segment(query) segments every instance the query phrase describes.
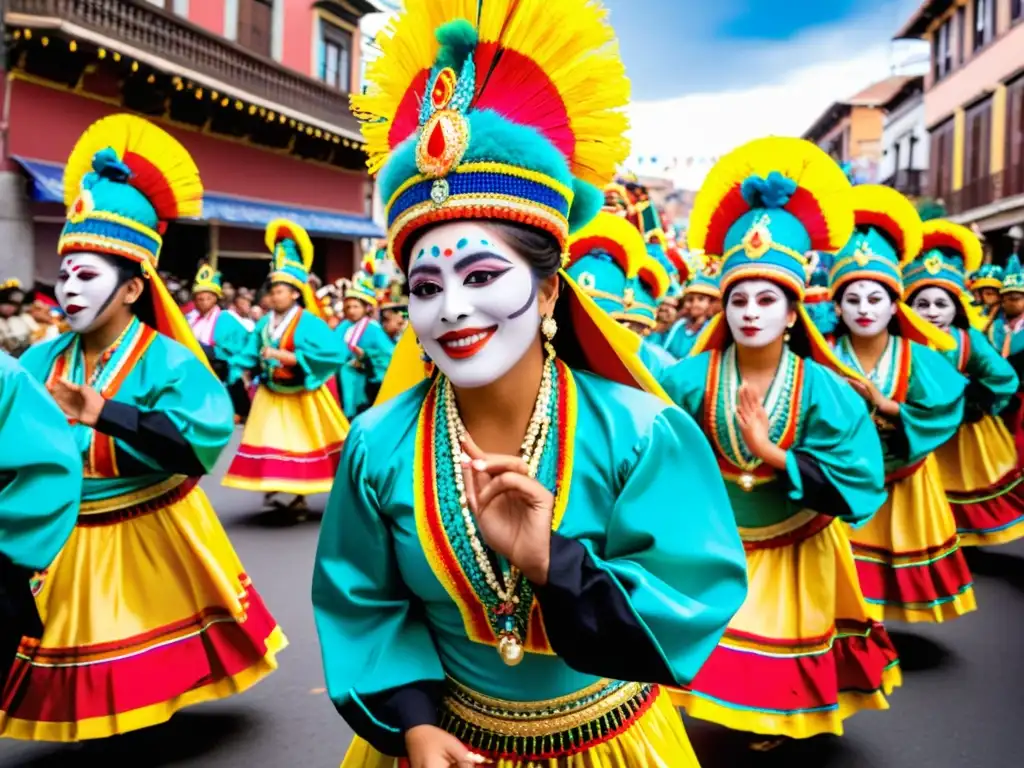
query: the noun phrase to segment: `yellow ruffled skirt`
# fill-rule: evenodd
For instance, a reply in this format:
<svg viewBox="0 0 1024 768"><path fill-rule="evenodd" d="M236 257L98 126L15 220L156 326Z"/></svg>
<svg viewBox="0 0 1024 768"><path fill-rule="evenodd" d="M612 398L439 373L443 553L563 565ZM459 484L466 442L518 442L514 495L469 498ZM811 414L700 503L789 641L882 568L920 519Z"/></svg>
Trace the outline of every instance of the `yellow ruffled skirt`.
<svg viewBox="0 0 1024 768"><path fill-rule="evenodd" d="M326 386L314 391L303 390L295 393L278 393L262 385L255 396L238 451L222 482L223 486L266 493L276 492L302 495L329 492L333 484L344 440L349 430L349 424L334 397Z"/></svg>
<svg viewBox="0 0 1024 768"><path fill-rule="evenodd" d="M905 476L888 484L888 500L867 524L849 532L860 583L871 617L878 621L941 622L953 619L976 609L973 580L960 546L953 514L943 489L938 461L933 453Z"/></svg>
<svg viewBox="0 0 1024 768"><path fill-rule="evenodd" d="M989 546L1008 543L1024 536L1024 476L1019 465L1017 448L1014 438L1001 419L987 415L977 422L962 425L954 438L936 452L943 485L952 508L961 546Z"/></svg>
<svg viewBox="0 0 1024 768"><path fill-rule="evenodd" d="M585 703L582 697L596 694L592 688L580 692L579 705L561 700L554 702L501 702L481 696L459 686L457 697L446 699L442 725L466 744L467 749L490 758L495 768L698 768L699 764L686 735L682 721L667 692L657 686L605 681L606 695L597 690L598 699ZM409 760L382 755L357 736L342 762L342 768L409 768ZM527 732L534 736L534 750L528 755L514 747L524 739L516 737Z"/></svg>
<svg viewBox="0 0 1024 768"><path fill-rule="evenodd" d="M778 525L754 529L740 528L747 555L749 593L743 605L730 622L722 640L687 690L672 690L672 699L693 717L749 733L807 739L822 734L843 735L843 721L859 711L888 709L887 695L902 682L897 653L883 627L871 618L857 581L857 572L844 528L831 518L803 511Z"/></svg>
<svg viewBox="0 0 1024 768"><path fill-rule="evenodd" d="M182 708L242 692L277 669L275 657L288 643L248 578L204 492L192 480L176 477L142 495L134 494L131 505L96 513L85 504L76 529L39 584L36 600L45 629L41 641L24 639L0 701L0 737L63 742L105 738L165 722Z"/></svg>

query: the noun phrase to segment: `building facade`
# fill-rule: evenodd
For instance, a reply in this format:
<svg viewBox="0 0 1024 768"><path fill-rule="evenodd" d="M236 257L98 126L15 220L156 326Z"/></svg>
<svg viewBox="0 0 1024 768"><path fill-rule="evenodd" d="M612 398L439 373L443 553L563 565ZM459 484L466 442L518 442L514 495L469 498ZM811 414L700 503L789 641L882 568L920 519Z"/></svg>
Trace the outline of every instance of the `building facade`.
<svg viewBox="0 0 1024 768"><path fill-rule="evenodd" d="M360 18L378 9L365 0L0 0L6 30L2 95L4 129L0 137L0 234L7 247L0 254L0 274L29 282L53 283L56 272L55 246L63 221L63 165L77 137L96 119L119 112L140 113L176 136L195 158L206 187L202 220L173 223L167 232L159 268L189 278L202 258L215 262L232 283L256 286L266 277L270 259L261 237L264 225L277 216L290 217L309 229L316 247L315 272L329 280L352 274L362 254L361 242L384 234L371 218L372 182L366 173L362 139L347 100L360 83Z"/></svg>
<svg viewBox="0 0 1024 768"><path fill-rule="evenodd" d="M881 181L881 164L883 156L883 131L885 116L885 104L899 92L911 78L899 76L889 78L874 84L848 99L833 103L804 134L804 138L817 144L839 163L848 167L856 183L877 183Z"/></svg>
<svg viewBox="0 0 1024 768"><path fill-rule="evenodd" d="M928 193L927 174L929 158L929 135L926 127L924 99L924 77L913 77L883 106L885 114L883 122L882 145L882 156L879 169L880 182L894 188L911 198L918 198Z"/></svg>
<svg viewBox="0 0 1024 768"><path fill-rule="evenodd" d="M1024 2L1020 0L930 0L922 4L896 37L928 40L931 47L931 66L925 81L924 105L926 125L931 139L929 184L931 196L943 201L953 220L976 227L984 234L990 256L1000 262L1020 244L1011 237L1024 222Z"/></svg>

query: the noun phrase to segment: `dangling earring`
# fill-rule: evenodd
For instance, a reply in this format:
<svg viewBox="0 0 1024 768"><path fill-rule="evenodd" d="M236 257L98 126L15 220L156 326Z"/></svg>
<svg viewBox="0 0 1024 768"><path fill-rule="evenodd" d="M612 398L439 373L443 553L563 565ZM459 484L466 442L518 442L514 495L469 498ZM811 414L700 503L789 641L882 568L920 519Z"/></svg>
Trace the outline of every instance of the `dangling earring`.
<svg viewBox="0 0 1024 768"><path fill-rule="evenodd" d="M542 319L540 330L545 340L544 345L548 357L553 359L555 356L555 351L552 343L558 329L557 323L552 315L545 315Z"/></svg>
<svg viewBox="0 0 1024 768"><path fill-rule="evenodd" d="M783 337L784 339L784 343L789 343L791 338L791 334L790 332L794 326L795 322L787 326L788 328Z"/></svg>

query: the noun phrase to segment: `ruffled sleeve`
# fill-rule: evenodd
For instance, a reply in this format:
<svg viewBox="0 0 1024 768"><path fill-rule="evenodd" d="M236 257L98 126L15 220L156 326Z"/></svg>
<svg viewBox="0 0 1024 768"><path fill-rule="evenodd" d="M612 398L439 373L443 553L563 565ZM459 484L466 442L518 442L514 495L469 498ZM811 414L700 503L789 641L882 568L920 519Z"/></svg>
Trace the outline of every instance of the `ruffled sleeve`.
<svg viewBox="0 0 1024 768"><path fill-rule="evenodd" d="M687 686L716 646L727 624L746 598L746 559L723 482L705 437L691 418L677 408L667 408L657 415L619 472L622 482L605 532L599 537L553 538L551 573L548 584L536 590L553 650L575 669L598 676ZM680 489L685 489L686 505L679 506Z"/></svg>
<svg viewBox="0 0 1024 768"><path fill-rule="evenodd" d="M885 502L883 447L864 401L847 383L823 367L808 361L805 365L804 406L800 415L800 436L797 444L787 452L787 475L790 499L820 513L838 517L855 526L867 522Z"/></svg>
<svg viewBox="0 0 1024 768"><path fill-rule="evenodd" d="M40 383L4 352L0 352L0 554L18 567L34 571L46 569L60 550L75 526L82 490L82 460L66 418Z"/></svg>
<svg viewBox="0 0 1024 768"><path fill-rule="evenodd" d="M922 345L912 342L911 372L905 402L901 404L899 417L895 427L905 437L906 451L906 463L910 465L921 461L952 438L962 423L964 408L964 394L967 381L944 356Z"/></svg>
<svg viewBox="0 0 1024 768"><path fill-rule="evenodd" d="M404 731L419 724L436 724L437 706L445 675L427 624L419 617L399 571L391 532L381 513L376 490L369 475L372 460L366 445L360 421L355 421L348 436L322 525L314 567L312 597L328 692L332 702L355 732L383 753L398 756L404 755Z"/></svg>
<svg viewBox="0 0 1024 768"><path fill-rule="evenodd" d="M968 331L971 347L967 370L970 380L967 392L968 405L989 414L996 414L1005 409L1018 388L1018 377L1012 365L995 350L984 334L972 328Z"/></svg>
<svg viewBox="0 0 1024 768"><path fill-rule="evenodd" d="M227 384L232 384L240 378L244 370L251 367L249 359L246 354L250 333L241 323L238 319L228 312L221 312L214 330L214 341L216 357L226 363L228 367L228 373Z"/></svg>
<svg viewBox="0 0 1024 768"><path fill-rule="evenodd" d="M703 404L710 360L710 353L703 353L695 357L682 359L667 369L659 381L672 401L699 423L703 423Z"/></svg>
<svg viewBox="0 0 1024 768"><path fill-rule="evenodd" d="M310 391L318 390L329 378L336 375L345 358L345 351L339 340L324 321L309 312L303 311L295 334L294 347L298 367L304 376L303 386Z"/></svg>

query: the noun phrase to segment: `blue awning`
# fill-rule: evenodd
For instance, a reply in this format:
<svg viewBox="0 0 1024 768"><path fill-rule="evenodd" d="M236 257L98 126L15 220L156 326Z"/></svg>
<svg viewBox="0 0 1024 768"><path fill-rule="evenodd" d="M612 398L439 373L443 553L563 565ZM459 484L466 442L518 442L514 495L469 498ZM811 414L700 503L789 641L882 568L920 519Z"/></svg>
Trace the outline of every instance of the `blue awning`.
<svg viewBox="0 0 1024 768"><path fill-rule="evenodd" d="M327 212L240 198L208 192L204 197L202 219L251 228L261 228L276 218L286 218L302 226L312 235L357 238L384 238L385 231L369 218L355 215ZM63 165L17 156L11 156L28 174L32 182L31 197L35 202L63 203Z"/></svg>

